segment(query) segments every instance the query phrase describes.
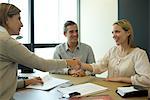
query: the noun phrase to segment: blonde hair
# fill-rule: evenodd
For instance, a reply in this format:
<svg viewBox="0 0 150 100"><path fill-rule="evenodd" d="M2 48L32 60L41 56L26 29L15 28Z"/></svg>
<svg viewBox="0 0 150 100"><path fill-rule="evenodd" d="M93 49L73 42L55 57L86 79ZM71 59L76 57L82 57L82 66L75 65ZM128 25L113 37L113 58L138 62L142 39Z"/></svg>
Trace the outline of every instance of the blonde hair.
<svg viewBox="0 0 150 100"><path fill-rule="evenodd" d="M130 34L128 38L128 42L129 46L134 48L135 46L136 48L134 41L134 34L132 26L128 20L126 19L123 19L119 20L112 25L116 25L115 24L120 26L124 31L126 31L130 32Z"/></svg>
<svg viewBox="0 0 150 100"><path fill-rule="evenodd" d="M4 27L7 27L6 22L8 17L13 17L11 16L16 15L20 13L21 11L21 10L12 4L6 3L0 3L0 25Z"/></svg>

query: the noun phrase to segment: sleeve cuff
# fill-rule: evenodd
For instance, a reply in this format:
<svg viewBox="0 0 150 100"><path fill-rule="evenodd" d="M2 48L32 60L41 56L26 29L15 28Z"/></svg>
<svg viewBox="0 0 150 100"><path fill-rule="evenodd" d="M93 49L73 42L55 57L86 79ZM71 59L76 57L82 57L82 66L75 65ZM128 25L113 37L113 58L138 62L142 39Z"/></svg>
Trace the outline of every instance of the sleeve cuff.
<svg viewBox="0 0 150 100"><path fill-rule="evenodd" d="M17 88L21 88L25 87L25 81L23 79L19 79L17 83Z"/></svg>
<svg viewBox="0 0 150 100"><path fill-rule="evenodd" d="M134 76L131 76L131 84L134 85L135 85L134 80Z"/></svg>
<svg viewBox="0 0 150 100"><path fill-rule="evenodd" d="M63 70L65 75L66 73L68 75L69 68L64 68Z"/></svg>

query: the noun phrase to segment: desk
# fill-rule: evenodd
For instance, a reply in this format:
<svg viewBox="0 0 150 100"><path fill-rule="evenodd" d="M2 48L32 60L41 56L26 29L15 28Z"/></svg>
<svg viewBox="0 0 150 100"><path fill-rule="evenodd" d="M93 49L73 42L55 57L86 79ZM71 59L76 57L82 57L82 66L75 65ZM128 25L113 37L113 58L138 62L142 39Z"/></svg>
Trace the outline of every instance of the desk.
<svg viewBox="0 0 150 100"><path fill-rule="evenodd" d="M101 85L102 86L108 87L110 89L103 92L97 94L107 95L106 94L110 95L113 99L114 100L146 100L149 98L147 97L138 97L126 98L122 98L117 94L115 92L116 88L120 86L130 85L125 83L109 82L103 81L102 79L91 76L81 77L73 77L68 75L64 75L50 74L50 75L54 77L66 79L70 80L73 84L77 84L89 82ZM62 97L61 92L60 94L57 90L58 87L55 88L51 90L47 91L46 91L30 89L26 89L18 90L15 94L14 96L15 100L67 100L65 99L60 98Z"/></svg>

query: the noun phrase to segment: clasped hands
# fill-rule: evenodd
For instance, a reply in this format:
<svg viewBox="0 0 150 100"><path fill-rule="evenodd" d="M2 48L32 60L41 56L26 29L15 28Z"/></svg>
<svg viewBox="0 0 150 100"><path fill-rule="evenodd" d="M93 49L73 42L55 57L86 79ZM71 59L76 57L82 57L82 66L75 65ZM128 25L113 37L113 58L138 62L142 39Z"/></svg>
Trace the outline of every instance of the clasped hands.
<svg viewBox="0 0 150 100"><path fill-rule="evenodd" d="M72 59L67 60L67 63L69 67L68 74L75 77L82 77L86 75L85 72L81 67L81 63L80 59L76 58Z"/></svg>

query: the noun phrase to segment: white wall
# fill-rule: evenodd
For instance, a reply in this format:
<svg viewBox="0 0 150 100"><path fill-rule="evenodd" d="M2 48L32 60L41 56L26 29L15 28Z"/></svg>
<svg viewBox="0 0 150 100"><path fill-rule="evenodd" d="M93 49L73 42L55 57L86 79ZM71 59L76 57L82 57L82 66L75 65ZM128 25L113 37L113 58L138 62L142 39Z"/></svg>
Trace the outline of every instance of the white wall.
<svg viewBox="0 0 150 100"><path fill-rule="evenodd" d="M80 17L81 17L80 22L80 38L81 42L83 42L88 44L91 46L92 46L95 56L96 60L97 60L103 56L108 50L110 48L114 45L115 45L114 41L112 38L112 26L113 22L117 20L118 18L118 0L80 0L80 5L81 3L80 10L81 8Z"/></svg>

